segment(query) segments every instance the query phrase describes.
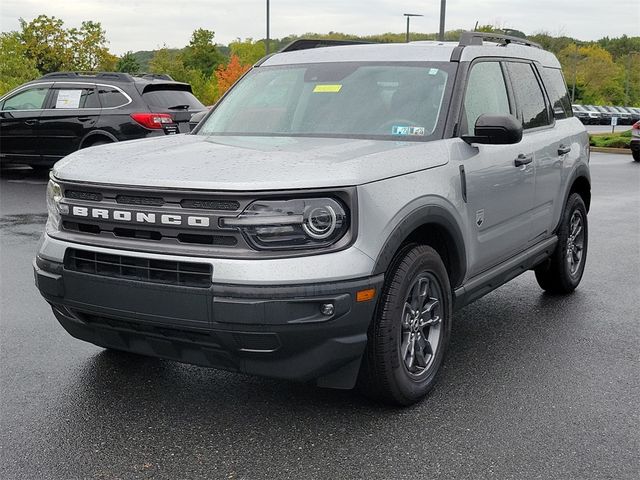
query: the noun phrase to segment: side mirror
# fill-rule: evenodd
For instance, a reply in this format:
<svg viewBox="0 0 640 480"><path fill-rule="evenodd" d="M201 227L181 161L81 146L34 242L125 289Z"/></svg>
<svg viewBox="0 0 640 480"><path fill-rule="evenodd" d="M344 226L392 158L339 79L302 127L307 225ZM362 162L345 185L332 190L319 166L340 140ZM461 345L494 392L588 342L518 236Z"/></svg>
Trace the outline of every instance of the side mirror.
<svg viewBox="0 0 640 480"><path fill-rule="evenodd" d="M484 144L514 144L521 141L523 133L522 123L511 114L501 115L481 114L478 118L475 125L474 135L462 135L462 140L469 144L475 143Z"/></svg>

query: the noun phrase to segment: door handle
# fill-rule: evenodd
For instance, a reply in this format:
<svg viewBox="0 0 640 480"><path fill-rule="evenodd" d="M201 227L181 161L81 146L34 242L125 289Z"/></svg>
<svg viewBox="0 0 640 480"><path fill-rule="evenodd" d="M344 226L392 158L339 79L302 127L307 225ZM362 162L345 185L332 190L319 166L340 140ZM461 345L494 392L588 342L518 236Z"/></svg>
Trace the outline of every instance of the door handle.
<svg viewBox="0 0 640 480"><path fill-rule="evenodd" d="M558 155L563 155L568 154L571 150L572 148L569 144L569 146L561 144L560 144L558 148Z"/></svg>
<svg viewBox="0 0 640 480"><path fill-rule="evenodd" d="M25 125L32 126L37 124L38 122L38 120L36 119L29 119L31 120L26 120L24 121Z"/></svg>
<svg viewBox="0 0 640 480"><path fill-rule="evenodd" d="M93 117L91 116L80 116L79 115L78 120L83 122L92 120Z"/></svg>
<svg viewBox="0 0 640 480"><path fill-rule="evenodd" d="M517 158L515 160L515 166L518 167L524 166L533 162L533 156L532 154L528 155L523 154L519 154Z"/></svg>

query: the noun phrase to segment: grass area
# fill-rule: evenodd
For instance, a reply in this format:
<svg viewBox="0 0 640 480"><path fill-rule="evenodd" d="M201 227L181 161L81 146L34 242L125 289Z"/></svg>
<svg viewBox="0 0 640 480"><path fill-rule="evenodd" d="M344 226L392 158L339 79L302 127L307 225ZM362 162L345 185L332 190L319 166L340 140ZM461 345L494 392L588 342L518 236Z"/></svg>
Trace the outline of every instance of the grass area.
<svg viewBox="0 0 640 480"><path fill-rule="evenodd" d="M631 129L624 132L611 134L612 133L592 134L590 136L590 145L597 147L620 148L629 148L631 137Z"/></svg>

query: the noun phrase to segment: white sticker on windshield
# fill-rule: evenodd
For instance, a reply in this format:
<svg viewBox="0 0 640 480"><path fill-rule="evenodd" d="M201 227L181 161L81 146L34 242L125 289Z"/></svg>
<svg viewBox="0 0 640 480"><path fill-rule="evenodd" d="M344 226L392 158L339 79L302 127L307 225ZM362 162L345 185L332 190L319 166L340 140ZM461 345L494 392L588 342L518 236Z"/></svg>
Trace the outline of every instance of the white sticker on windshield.
<svg viewBox="0 0 640 480"><path fill-rule="evenodd" d="M437 74L439 70L436 68L431 68L428 73L430 74L428 75L435 75Z"/></svg>
<svg viewBox="0 0 640 480"><path fill-rule="evenodd" d="M82 92L81 88L77 90L60 90L57 97L55 109L68 109L79 108Z"/></svg>
<svg viewBox="0 0 640 480"><path fill-rule="evenodd" d="M409 126L392 126L392 135L409 136L425 136L425 127Z"/></svg>

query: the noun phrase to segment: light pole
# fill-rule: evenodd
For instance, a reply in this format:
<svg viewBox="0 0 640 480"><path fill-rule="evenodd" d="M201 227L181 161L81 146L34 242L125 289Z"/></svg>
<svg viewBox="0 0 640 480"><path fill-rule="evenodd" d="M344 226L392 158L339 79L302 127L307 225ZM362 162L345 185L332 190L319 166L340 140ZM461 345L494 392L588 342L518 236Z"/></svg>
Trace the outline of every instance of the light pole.
<svg viewBox="0 0 640 480"><path fill-rule="evenodd" d="M269 55L270 51L270 4L269 0L266 0L266 38L265 51L266 55Z"/></svg>
<svg viewBox="0 0 640 480"><path fill-rule="evenodd" d="M577 74L578 52L578 46L579 45L575 44L575 51L573 57L574 62L573 65L573 83L571 99L572 105L575 101L575 94L577 78Z"/></svg>
<svg viewBox="0 0 640 480"><path fill-rule="evenodd" d="M445 24L446 4L446 0L441 0L440 15L440 21L439 36L438 40L440 41L444 41L446 39L444 38L445 32Z"/></svg>
<svg viewBox="0 0 640 480"><path fill-rule="evenodd" d="M406 43L410 42L409 41L410 27L410 18L413 17L420 17L425 16L420 14L404 13L406 14L402 14L406 17Z"/></svg>

